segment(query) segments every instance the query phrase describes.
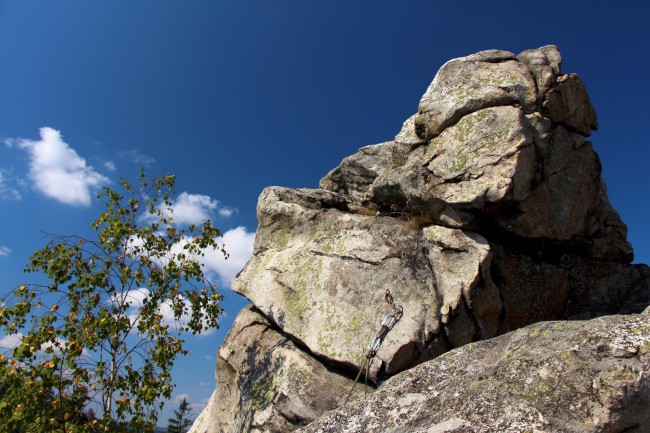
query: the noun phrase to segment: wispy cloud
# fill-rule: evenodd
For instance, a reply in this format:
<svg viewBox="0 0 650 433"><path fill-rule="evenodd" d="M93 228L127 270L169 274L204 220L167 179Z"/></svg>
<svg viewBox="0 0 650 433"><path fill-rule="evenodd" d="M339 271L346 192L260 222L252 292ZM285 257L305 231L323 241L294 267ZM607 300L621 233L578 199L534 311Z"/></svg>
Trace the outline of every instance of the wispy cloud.
<svg viewBox="0 0 650 433"><path fill-rule="evenodd" d="M6 141L10 146L14 145L28 152L30 159L29 178L32 182L32 186L46 196L65 204L87 206L91 204L91 192L99 186L109 183L109 179L95 171L92 166L88 166L83 158L63 140L60 131L44 126L40 131L40 140L19 139Z"/></svg>
<svg viewBox="0 0 650 433"><path fill-rule="evenodd" d="M200 414L205 408L208 404L210 400L210 397L202 399L200 402L196 402L190 403L190 406L193 412L191 413L196 414ZM189 398L188 401L190 401Z"/></svg>
<svg viewBox="0 0 650 433"><path fill-rule="evenodd" d="M172 401L176 404L180 404L183 399L187 400L190 404L190 408L192 409L192 414L196 415L202 412L209 402L210 398L205 398L198 402L191 402L191 395L187 393L182 393L174 396Z"/></svg>
<svg viewBox="0 0 650 433"><path fill-rule="evenodd" d="M190 395L186 393L183 393L176 395L173 400L178 403L179 403L184 399L189 401L190 399Z"/></svg>
<svg viewBox="0 0 650 433"><path fill-rule="evenodd" d="M8 256L12 251L12 249L8 247L4 246L0 246L0 257L3 256Z"/></svg>
<svg viewBox="0 0 650 433"><path fill-rule="evenodd" d="M120 153L120 157L128 160L129 161L142 166L147 167L155 163L156 162L155 158L140 153L137 149L133 149Z"/></svg>
<svg viewBox="0 0 650 433"><path fill-rule="evenodd" d="M112 161L104 161L103 163L104 167L110 171L116 171L117 168L116 167L115 163Z"/></svg>
<svg viewBox="0 0 650 433"><path fill-rule="evenodd" d="M13 171L6 169L0 169L0 200L21 200L22 196L18 189L20 187L25 187L24 182L13 175Z"/></svg>

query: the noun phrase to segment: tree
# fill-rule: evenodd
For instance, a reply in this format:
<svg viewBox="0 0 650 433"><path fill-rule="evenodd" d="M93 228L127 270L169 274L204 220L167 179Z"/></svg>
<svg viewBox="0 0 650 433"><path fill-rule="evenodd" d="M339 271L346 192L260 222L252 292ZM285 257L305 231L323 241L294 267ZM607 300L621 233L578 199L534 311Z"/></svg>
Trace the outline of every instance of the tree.
<svg viewBox="0 0 650 433"><path fill-rule="evenodd" d="M106 209L90 227L96 234L96 241L77 236L51 236L49 243L32 255L25 272L44 272L50 284L24 284L11 291L0 303L0 325L6 333L21 338L12 350L0 354L0 417L3 421L0 431L65 432L113 431L117 425L126 423L135 431L152 431L165 399L170 398L173 387L170 373L176 357L187 353L182 336L185 332L197 333L218 326L221 296L204 275L200 260L206 250L215 249L227 256L219 240L222 234L208 221L181 229L174 224L171 198L176 177L169 175L150 181L141 169L139 183L133 184L122 178L120 184L126 196L104 187L98 198L103 199ZM100 420L85 416L90 409L101 415Z"/></svg>
<svg viewBox="0 0 650 433"><path fill-rule="evenodd" d="M186 398L181 399L178 410L174 410L174 417L168 419L168 424L167 433L186 433L191 426L193 421L189 417L192 411L192 410Z"/></svg>

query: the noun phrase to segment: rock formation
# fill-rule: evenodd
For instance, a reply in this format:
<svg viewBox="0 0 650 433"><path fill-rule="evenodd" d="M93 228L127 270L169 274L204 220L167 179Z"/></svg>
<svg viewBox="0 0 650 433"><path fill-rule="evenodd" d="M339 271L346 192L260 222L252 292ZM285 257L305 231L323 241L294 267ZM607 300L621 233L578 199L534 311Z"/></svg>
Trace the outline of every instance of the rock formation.
<svg viewBox="0 0 650 433"><path fill-rule="evenodd" d="M389 379L373 394L363 400L331 412L299 431L306 433L356 433L360 432L403 433L503 433L544 432L578 433L587 432L650 432L650 315L606 316L588 321L548 322L533 325L490 340L471 344L448 353Z"/></svg>
<svg viewBox="0 0 650 433"><path fill-rule="evenodd" d="M650 272L645 265L631 265L632 249L626 238L626 228L607 198L599 160L587 138L597 126L596 115L580 77L561 73L561 54L552 45L518 54L493 49L450 61L441 68L420 101L418 113L407 120L395 140L360 149L325 176L317 190L271 187L263 190L258 203L258 226L253 257L233 283L233 290L251 300L254 306L241 312L217 355L217 390L191 432L290 431L341 405L366 359L366 347L389 308L383 297L389 289L405 314L387 336L370 366L369 377L372 388L398 373L473 342L494 337L540 321L640 312L650 300ZM495 341L526 341L520 332ZM441 361L432 361L419 369L440 369ZM583 332L568 323L567 329Z"/></svg>

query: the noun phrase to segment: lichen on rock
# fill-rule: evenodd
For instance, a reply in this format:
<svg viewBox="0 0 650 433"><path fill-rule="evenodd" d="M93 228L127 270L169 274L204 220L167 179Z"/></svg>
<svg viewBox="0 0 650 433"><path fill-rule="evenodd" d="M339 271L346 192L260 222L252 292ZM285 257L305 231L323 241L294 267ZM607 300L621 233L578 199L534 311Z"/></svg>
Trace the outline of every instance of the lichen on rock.
<svg viewBox="0 0 650 433"><path fill-rule="evenodd" d="M641 315L607 316L589 321L545 322L527 327L496 338L467 345L389 379L379 390L358 403L332 411L317 421L298 431L306 433L391 432L479 432L483 433L558 432L644 432L650 429L650 317Z"/></svg>

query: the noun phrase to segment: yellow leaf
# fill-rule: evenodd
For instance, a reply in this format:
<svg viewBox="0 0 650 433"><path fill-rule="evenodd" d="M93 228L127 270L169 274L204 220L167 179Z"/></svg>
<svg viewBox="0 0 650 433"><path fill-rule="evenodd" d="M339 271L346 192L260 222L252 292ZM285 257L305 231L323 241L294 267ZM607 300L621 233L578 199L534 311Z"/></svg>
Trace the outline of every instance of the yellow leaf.
<svg viewBox="0 0 650 433"><path fill-rule="evenodd" d="M12 368L9 372L8 375L10 376L14 374L15 373L15 369Z"/></svg>
<svg viewBox="0 0 650 433"><path fill-rule="evenodd" d="M4 354L0 354L0 361L3 361L5 357L5 356Z"/></svg>

